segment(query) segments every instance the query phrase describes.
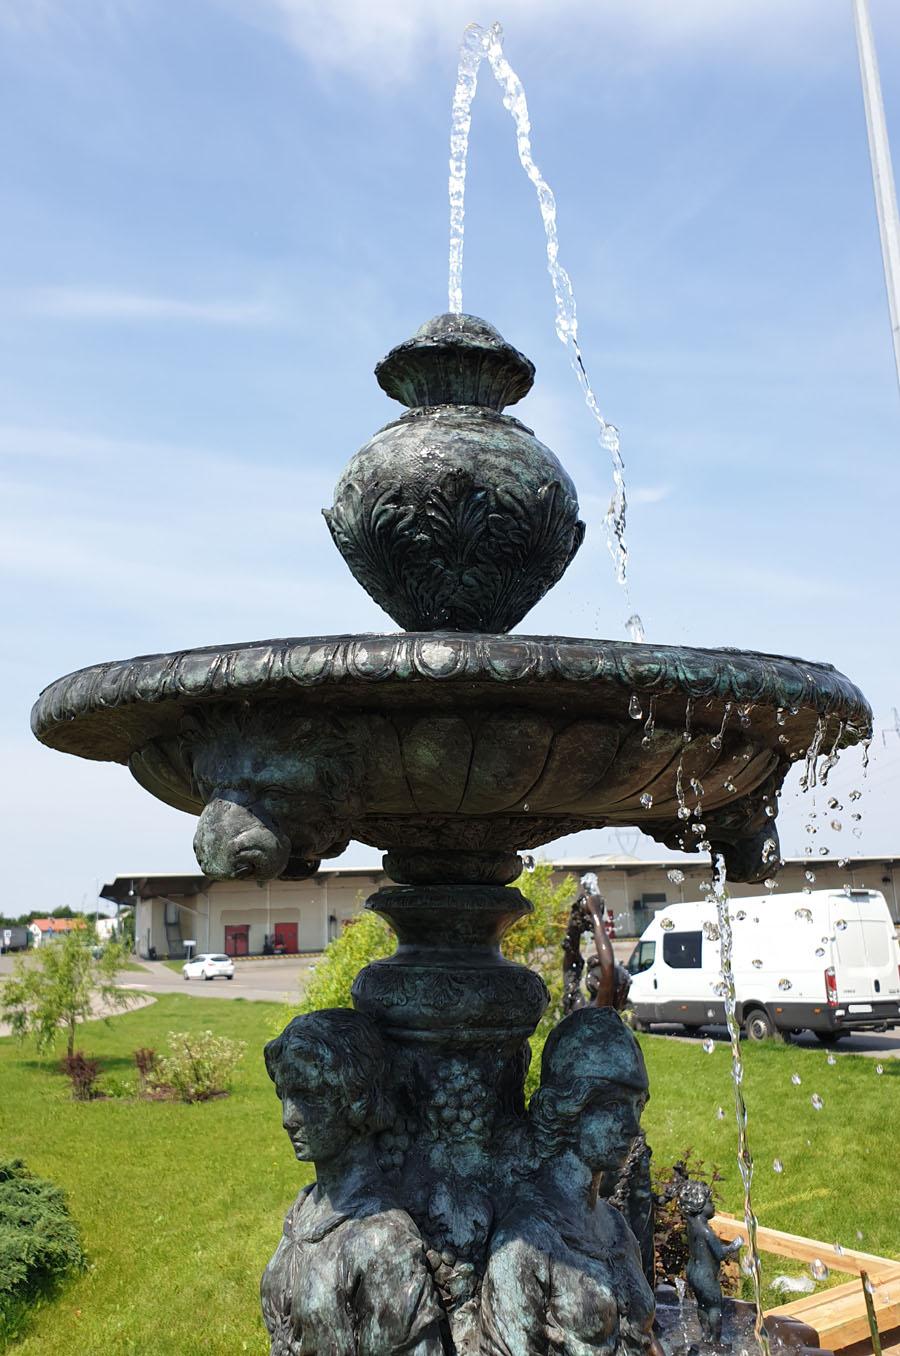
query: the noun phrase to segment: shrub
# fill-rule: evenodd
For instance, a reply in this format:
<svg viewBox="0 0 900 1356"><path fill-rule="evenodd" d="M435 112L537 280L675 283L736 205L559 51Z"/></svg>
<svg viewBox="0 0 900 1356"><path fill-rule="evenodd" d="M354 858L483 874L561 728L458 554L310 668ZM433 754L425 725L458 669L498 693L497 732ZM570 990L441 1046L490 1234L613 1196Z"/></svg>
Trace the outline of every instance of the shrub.
<svg viewBox="0 0 900 1356"><path fill-rule="evenodd" d="M98 1091L101 1096L114 1099L131 1099L136 1095L137 1089L134 1080L114 1074L107 1074L101 1080Z"/></svg>
<svg viewBox="0 0 900 1356"><path fill-rule="evenodd" d="M157 1063L157 1055L154 1049L147 1047L140 1047L133 1052L133 1057L138 1073L141 1089L145 1090L149 1079Z"/></svg>
<svg viewBox="0 0 900 1356"><path fill-rule="evenodd" d="M100 1073L99 1061L88 1058L83 1051L77 1051L64 1057L60 1062L60 1068L70 1080L72 1087L72 1095L75 1100L91 1100L96 1094L95 1085Z"/></svg>
<svg viewBox="0 0 900 1356"><path fill-rule="evenodd" d="M50 1291L67 1272L83 1268L86 1262L77 1227L69 1214L62 1191L53 1184L32 1174L20 1160L0 1161L0 1338L11 1340L21 1334L27 1315L29 1302L40 1293Z"/></svg>
<svg viewBox="0 0 900 1356"><path fill-rule="evenodd" d="M170 1090L180 1101L197 1102L229 1090L235 1069L246 1049L246 1042L221 1037L208 1030L202 1033L182 1032L170 1032L168 1036L168 1053L156 1060L150 1077L153 1087Z"/></svg>
<svg viewBox="0 0 900 1356"><path fill-rule="evenodd" d="M365 910L347 924L341 934L329 944L314 970L305 988L300 1007L300 1012L309 1012L324 1008L352 1007L351 987L359 971L369 962L392 954L396 947L396 937L386 922L375 913Z"/></svg>

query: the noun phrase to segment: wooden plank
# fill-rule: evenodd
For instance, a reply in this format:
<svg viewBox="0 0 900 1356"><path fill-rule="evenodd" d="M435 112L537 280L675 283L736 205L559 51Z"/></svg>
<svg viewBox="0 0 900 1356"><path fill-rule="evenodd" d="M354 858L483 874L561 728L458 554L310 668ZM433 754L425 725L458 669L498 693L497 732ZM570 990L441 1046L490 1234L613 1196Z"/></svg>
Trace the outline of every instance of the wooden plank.
<svg viewBox="0 0 900 1356"><path fill-rule="evenodd" d="M760 1225L757 1230L757 1243L760 1251L808 1262L820 1259L832 1270L854 1273L866 1270L873 1280L892 1273L900 1267L898 1261L846 1248L839 1254L834 1251L833 1245L772 1229ZM717 1234L726 1241L740 1236L746 1240L747 1232L745 1222L727 1214L719 1213L713 1217L711 1224Z"/></svg>
<svg viewBox="0 0 900 1356"><path fill-rule="evenodd" d="M823 1347L836 1351L866 1338L869 1333L865 1302L860 1283L854 1282L774 1308L769 1313L796 1317L814 1328ZM875 1284L872 1295L879 1331L886 1332L900 1325L900 1267L895 1276Z"/></svg>

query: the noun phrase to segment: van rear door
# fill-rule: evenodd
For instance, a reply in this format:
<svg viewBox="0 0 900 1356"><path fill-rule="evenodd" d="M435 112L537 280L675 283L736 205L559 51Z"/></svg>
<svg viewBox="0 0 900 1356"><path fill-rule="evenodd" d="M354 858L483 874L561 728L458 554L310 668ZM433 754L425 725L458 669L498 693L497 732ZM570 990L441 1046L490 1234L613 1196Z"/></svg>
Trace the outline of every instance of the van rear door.
<svg viewBox="0 0 900 1356"><path fill-rule="evenodd" d="M857 1006L897 997L900 986L897 969L897 953L893 929L883 896L870 891L851 891L843 896L834 896L828 901L834 944L835 969L839 1001L847 1003L850 1013Z"/></svg>

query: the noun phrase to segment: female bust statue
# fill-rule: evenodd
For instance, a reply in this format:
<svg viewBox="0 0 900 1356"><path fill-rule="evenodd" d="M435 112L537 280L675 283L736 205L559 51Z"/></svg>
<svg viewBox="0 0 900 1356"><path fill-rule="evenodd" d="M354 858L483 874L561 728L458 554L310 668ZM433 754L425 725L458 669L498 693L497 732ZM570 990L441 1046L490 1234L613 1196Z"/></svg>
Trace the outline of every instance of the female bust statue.
<svg viewBox="0 0 900 1356"><path fill-rule="evenodd" d="M298 1159L315 1162L317 1181L298 1195L286 1218L282 1238L262 1277L261 1292L263 1314L271 1339L271 1356L443 1356L443 1317L419 1233L409 1215L399 1207L375 1161L371 1136L390 1124L392 1117L384 1094L385 1050L372 1020L351 1010L333 1009L296 1017L265 1050L266 1065L282 1104L284 1126Z"/></svg>
<svg viewBox="0 0 900 1356"><path fill-rule="evenodd" d="M639 1249L620 1212L596 1195L601 1175L620 1168L639 1129L640 1116L648 1094L648 1079L639 1046L612 1008L585 1008L566 1017L549 1036L543 1054L540 1088L532 1100L530 1114L539 1166L530 1182L522 1185L492 1238L482 1294L481 1353L488 1356L642 1356L650 1350L654 1299L643 1273Z"/></svg>

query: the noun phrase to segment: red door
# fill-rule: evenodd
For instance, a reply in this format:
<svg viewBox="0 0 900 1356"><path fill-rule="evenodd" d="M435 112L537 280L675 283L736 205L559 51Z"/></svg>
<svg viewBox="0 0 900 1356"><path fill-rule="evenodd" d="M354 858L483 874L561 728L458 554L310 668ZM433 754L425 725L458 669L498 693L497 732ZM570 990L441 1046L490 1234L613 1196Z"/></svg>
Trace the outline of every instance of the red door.
<svg viewBox="0 0 900 1356"><path fill-rule="evenodd" d="M249 952L249 925L225 925L224 931L225 935L225 952L230 956L246 956Z"/></svg>
<svg viewBox="0 0 900 1356"><path fill-rule="evenodd" d="M276 948L280 947L286 953L296 953L298 949L298 925L294 923L276 923L274 935Z"/></svg>

